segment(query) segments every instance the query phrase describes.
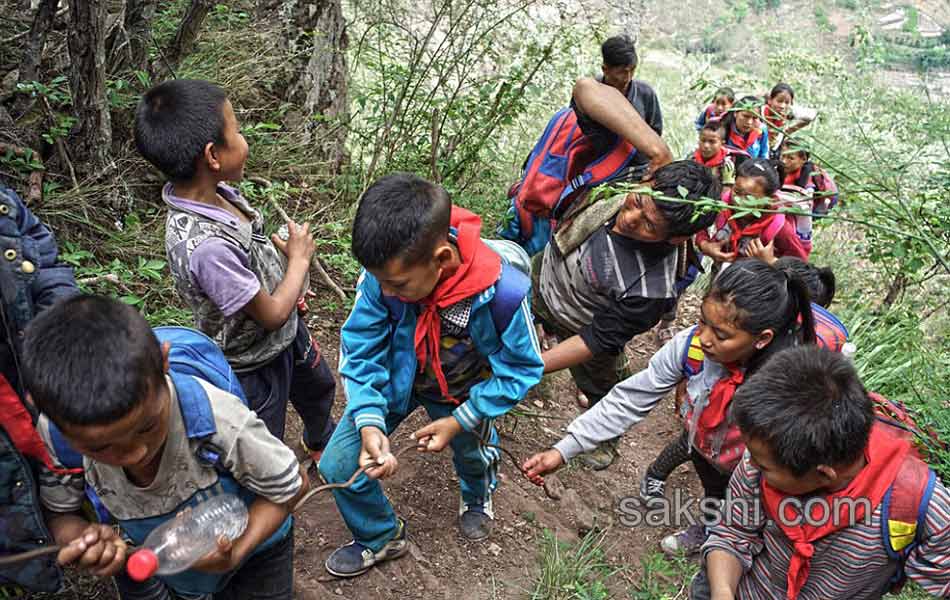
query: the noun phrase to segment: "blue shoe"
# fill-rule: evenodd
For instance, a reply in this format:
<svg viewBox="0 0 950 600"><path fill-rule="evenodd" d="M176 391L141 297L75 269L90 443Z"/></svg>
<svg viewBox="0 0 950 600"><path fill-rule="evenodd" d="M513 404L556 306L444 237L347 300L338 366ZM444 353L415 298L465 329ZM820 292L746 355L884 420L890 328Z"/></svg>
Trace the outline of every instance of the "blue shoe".
<svg viewBox="0 0 950 600"><path fill-rule="evenodd" d="M479 504L467 505L462 503L460 507L459 528L461 535L468 540L475 541L481 540L486 538L491 534L493 527L493 512L491 498L484 504Z"/></svg>
<svg viewBox="0 0 950 600"><path fill-rule="evenodd" d="M354 540L334 551L327 559L325 563L326 570L334 576L343 578L354 577L364 573L377 564L398 558L407 553L409 549L405 520L399 518L399 528L395 537L388 542L379 552L374 552L369 548Z"/></svg>

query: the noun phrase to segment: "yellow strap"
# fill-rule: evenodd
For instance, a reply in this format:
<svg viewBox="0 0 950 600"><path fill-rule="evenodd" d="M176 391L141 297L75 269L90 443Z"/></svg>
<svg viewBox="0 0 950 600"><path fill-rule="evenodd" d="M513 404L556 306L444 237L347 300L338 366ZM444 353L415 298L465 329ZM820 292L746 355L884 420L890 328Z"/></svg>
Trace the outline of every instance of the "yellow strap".
<svg viewBox="0 0 950 600"><path fill-rule="evenodd" d="M898 552L906 547L914 541L916 533L916 523L908 523L891 519L887 521L892 549L896 552Z"/></svg>

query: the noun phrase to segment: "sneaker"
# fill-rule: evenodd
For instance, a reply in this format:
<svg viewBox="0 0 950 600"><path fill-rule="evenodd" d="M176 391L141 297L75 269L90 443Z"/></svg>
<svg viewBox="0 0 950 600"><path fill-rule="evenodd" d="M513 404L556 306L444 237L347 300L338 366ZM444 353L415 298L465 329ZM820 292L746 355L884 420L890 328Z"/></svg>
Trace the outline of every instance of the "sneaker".
<svg viewBox="0 0 950 600"><path fill-rule="evenodd" d="M462 536L468 540L475 541L481 540L486 538L491 534L493 527L493 511L491 498L484 504L469 505L462 503L460 505L460 513L458 521L459 529Z"/></svg>
<svg viewBox="0 0 950 600"><path fill-rule="evenodd" d="M374 552L369 548L354 540L336 550L327 558L325 565L326 571L337 577L345 578L357 576L366 572L376 564L401 557L408 552L409 546L406 531L406 522L400 518L397 534L378 552Z"/></svg>
<svg viewBox="0 0 950 600"><path fill-rule="evenodd" d="M660 545L663 552L669 556L684 555L688 556L698 553L708 537L705 527L700 524L695 524L690 526L686 529L666 537L662 540Z"/></svg>
<svg viewBox="0 0 950 600"><path fill-rule="evenodd" d="M608 468L618 456L617 445L619 441L619 437L601 443L592 451L581 454L577 457L580 462L586 466L594 470L602 470Z"/></svg>
<svg viewBox="0 0 950 600"><path fill-rule="evenodd" d="M654 478L647 473L640 481L639 497L642 503L647 506L665 498L665 480Z"/></svg>

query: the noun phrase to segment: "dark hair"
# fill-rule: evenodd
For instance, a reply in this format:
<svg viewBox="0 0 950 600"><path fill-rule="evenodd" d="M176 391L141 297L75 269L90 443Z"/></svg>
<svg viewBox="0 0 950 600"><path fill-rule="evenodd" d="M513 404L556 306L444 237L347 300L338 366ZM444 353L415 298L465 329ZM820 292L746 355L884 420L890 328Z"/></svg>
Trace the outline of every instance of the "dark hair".
<svg viewBox="0 0 950 600"><path fill-rule="evenodd" d="M141 99L136 110L134 129L135 144L141 155L174 182L188 181L195 176L197 159L202 155L207 143L224 144L224 126L223 107L228 98L225 91L217 85L202 80L176 79L159 84L148 90Z"/></svg>
<svg viewBox="0 0 950 600"><path fill-rule="evenodd" d="M721 119L708 119L701 128L701 131L713 131L724 140L726 140L728 135L728 131Z"/></svg>
<svg viewBox="0 0 950 600"><path fill-rule="evenodd" d="M683 160L670 163L657 170L653 176L653 191L670 198L696 200L703 198L719 199L721 191L721 186L718 178L714 177L709 169L691 160ZM699 213L692 202L680 202L654 197L654 203L667 222L668 237L691 235L710 226L715 220L717 214L713 211ZM686 191L685 197L681 193L681 189Z"/></svg>
<svg viewBox="0 0 950 600"><path fill-rule="evenodd" d="M779 466L800 477L820 465L850 465L859 459L867 445L875 419L873 405L852 364L841 354L816 346L785 349L775 355L756 373L750 377L737 389L731 404L731 415L744 435L765 444Z"/></svg>
<svg viewBox="0 0 950 600"><path fill-rule="evenodd" d="M734 90L730 87L723 86L717 89L713 97L713 100L722 96L724 96L731 102L735 102L735 94Z"/></svg>
<svg viewBox="0 0 950 600"><path fill-rule="evenodd" d="M780 82L773 87L769 94L769 99L773 98L783 92L788 93L791 99L794 100L795 95L793 90L791 86L785 83Z"/></svg>
<svg viewBox="0 0 950 600"><path fill-rule="evenodd" d="M164 385L164 359L159 343L148 323L135 309L114 299L88 295L74 297L58 303L38 315L27 327L23 343L23 365L24 383L38 408L58 424L99 425L113 423L126 415L159 386Z"/></svg>
<svg viewBox="0 0 950 600"><path fill-rule="evenodd" d="M601 48L603 64L609 67L636 67L638 64L638 58L634 41L628 35L620 35L609 38L603 43Z"/></svg>
<svg viewBox="0 0 950 600"><path fill-rule="evenodd" d="M448 193L441 187L410 173L394 173L381 178L366 190L360 199L353 227L352 240L352 252L362 266L377 269L393 258L400 258L408 265L416 264L430 252L440 240L448 235L452 203Z"/></svg>
<svg viewBox="0 0 950 600"><path fill-rule="evenodd" d="M754 354L747 366L749 372L754 371L772 355L782 349L802 343L814 344L816 340L814 321L808 289L802 280L756 259L738 261L724 270L712 283L704 298L732 307L732 322L741 329L755 335L769 328L775 333L771 343Z"/></svg>
<svg viewBox="0 0 950 600"><path fill-rule="evenodd" d="M791 276L797 277L803 281L808 288L812 302L826 308L831 305L836 291L836 279L831 267L817 267L796 257L787 256L780 258L774 263L775 267Z"/></svg>
<svg viewBox="0 0 950 600"><path fill-rule="evenodd" d="M747 158L740 162L736 170L736 177L760 178L764 181L764 185L767 197L771 197L777 191L781 188L784 182L784 168L780 161L757 158Z"/></svg>
<svg viewBox="0 0 950 600"><path fill-rule="evenodd" d="M782 148L788 150L782 150L781 154L785 154L787 152L795 152L803 155L806 161L810 159L810 152L807 147L796 140L791 138L786 138L782 143Z"/></svg>
<svg viewBox="0 0 950 600"><path fill-rule="evenodd" d="M737 112L748 111L757 113L762 105L762 99L758 97L749 95L741 98L733 104L722 118L723 124L726 128L727 133L732 130L735 125L735 116Z"/></svg>

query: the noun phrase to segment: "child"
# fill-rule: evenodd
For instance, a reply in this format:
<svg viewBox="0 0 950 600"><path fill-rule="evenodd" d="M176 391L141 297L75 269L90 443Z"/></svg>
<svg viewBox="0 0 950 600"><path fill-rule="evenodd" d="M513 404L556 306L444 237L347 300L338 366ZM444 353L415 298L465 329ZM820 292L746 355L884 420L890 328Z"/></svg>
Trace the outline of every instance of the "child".
<svg viewBox="0 0 950 600"><path fill-rule="evenodd" d="M41 477L40 500L50 513L49 527L57 543L67 545L59 553L60 563L81 565L99 576L116 575L122 598L151 598L221 593L223 597L249 598L249 585L268 590L270 598L292 598L293 541L290 508L308 485L293 452L268 432L264 423L235 396L199 377L169 370L170 344L161 345L144 318L129 306L105 297L81 296L57 304L34 320L24 338L24 368L26 388L44 416L38 426L56 466L68 465L72 453L81 469L78 474L62 476L45 469ZM152 529L211 495L237 493L248 506L249 518L245 532L235 540L220 540L218 548L182 574L154 577L138 585L120 573L127 550L126 543L110 529L89 524L80 512L86 485L127 536L138 546ZM197 355L194 364L221 359L216 365L228 368L222 354L208 341L207 347L192 346L186 350ZM208 340L197 332L181 329L199 340ZM208 450L218 459L212 463Z"/></svg>
<svg viewBox="0 0 950 600"><path fill-rule="evenodd" d="M810 232L806 240L798 234L794 217L781 213L764 213L756 219L752 214L734 219L729 208L719 213L715 223L715 233L711 235L705 230L698 233L695 239L700 251L719 263L729 263L741 256L753 256L750 250L750 243L754 240L760 240L764 245L774 247L775 256L795 256L806 261L811 251ZM737 169L735 187L724 195L724 201L731 203L735 197L749 196L757 198L772 198L780 188L782 177L780 166L763 159L745 159ZM773 210L778 204L774 200L766 207Z"/></svg>
<svg viewBox="0 0 950 600"><path fill-rule="evenodd" d="M797 131L810 124L817 114L811 109L794 110L794 91L791 86L785 83L778 83L772 89L766 98L766 102L762 108L762 116L770 134L770 146L773 156L781 146L783 141Z"/></svg>
<svg viewBox="0 0 950 600"><path fill-rule="evenodd" d="M531 457L523 465L529 477L538 477L555 470L582 452L619 435L642 420L671 391L682 381L686 382L686 401L681 412L684 420L683 442L691 449L690 455L707 497L723 499L730 474L744 452L743 442L727 417L732 396L747 376L756 371L779 349L803 343L814 343L815 335L807 290L802 282L759 261L742 261L724 272L715 280L703 299L699 326L678 334L652 357L646 369L616 385L601 402L573 421L567 428L568 434L551 449ZM702 526L698 525L665 538L661 545L665 552L697 552L706 537Z"/></svg>
<svg viewBox="0 0 950 600"><path fill-rule="evenodd" d="M237 374L252 410L256 411L276 437L283 439L288 398L302 417L304 428L302 443L316 463L334 428L330 413L335 393L335 380L297 311L315 245L306 225L289 224L289 238L285 243L275 236L269 241L263 234L263 217L234 189L222 183L241 179L248 151L232 107L221 87L200 80L172 80L153 87L143 96L136 113L135 138L138 151L169 178L161 194L169 210L166 226L166 249L177 290L193 311L196 327L217 341Z"/></svg>
<svg viewBox="0 0 950 600"><path fill-rule="evenodd" d="M361 196L353 228L353 253L366 270L359 280L356 304L342 329L340 372L348 400L345 413L318 467L327 482L345 482L361 466L372 466L348 489L333 490L338 508L355 539L330 554L325 569L339 578L359 575L381 561L397 558L407 552L406 522L396 515L377 480L392 475L397 466L389 438L400 423L422 404L434 422L412 434L422 451L437 452L451 444L461 490L458 526L463 537L472 540L483 539L491 533L493 516L492 499L499 457L494 419L510 411L541 378L543 367L530 313L530 280L480 239L481 220L476 215L455 206L444 189L410 174L392 174L377 181Z"/></svg>
<svg viewBox="0 0 950 600"><path fill-rule="evenodd" d="M712 170L713 174L719 179L724 191L735 184L735 163L725 147L726 134L727 130L722 122L717 120L712 120L705 123L699 131L699 145L693 156L694 161Z"/></svg>
<svg viewBox="0 0 950 600"><path fill-rule="evenodd" d="M813 303L825 308L829 308L834 298L836 290L836 278L831 268L827 267L817 267L812 264L793 257L783 257L771 263L777 268L801 279L809 289L809 294Z"/></svg>
<svg viewBox="0 0 950 600"><path fill-rule="evenodd" d="M709 121L721 119L733 105L735 101L735 94L731 87L722 87L715 91L712 103L705 108L696 119L695 124L697 131L700 131Z"/></svg>
<svg viewBox="0 0 950 600"><path fill-rule="evenodd" d="M767 159L769 155L769 134L767 126L762 123L760 112L761 99L751 96L745 96L738 101L726 114L722 119L727 131L726 148L732 154L746 157Z"/></svg>
<svg viewBox="0 0 950 600"><path fill-rule="evenodd" d="M918 457L905 433L875 419L875 409L852 364L842 355L816 348L795 348L778 353L734 394L733 416L748 444L748 452L737 468L730 483L725 519L712 526L710 536L703 548L704 566L692 583L691 599L861 598L878 600L889 589L894 576L904 575L934 597L950 597L950 493L936 477L924 514L906 482L928 482L934 473ZM903 501L911 505L909 522L896 516Z"/></svg>
<svg viewBox="0 0 950 600"><path fill-rule="evenodd" d="M827 178L821 169L810 160L810 154L807 149L791 139L786 139L781 147L780 159L784 169L785 175L782 189L782 193L801 200L801 204L811 212L815 218L820 218L825 215L833 208L837 201L836 190L824 189L831 187L826 184Z"/></svg>
<svg viewBox="0 0 950 600"><path fill-rule="evenodd" d="M562 342L544 353L545 373L569 368L576 384L592 407L626 376L625 344L636 335L651 330L673 306L678 293L676 286L689 262L688 240L697 231L709 226L715 215L711 213L697 214L692 203L668 200L645 193L631 192L593 203L581 203L563 219L543 254L536 256L532 274L535 279L534 309L546 332L554 334ZM684 189L686 201L720 197L720 187L709 170L691 161L676 161L657 170L651 183L653 193L679 200ZM616 440L609 440L580 460L593 469L606 469L616 457Z"/></svg>

